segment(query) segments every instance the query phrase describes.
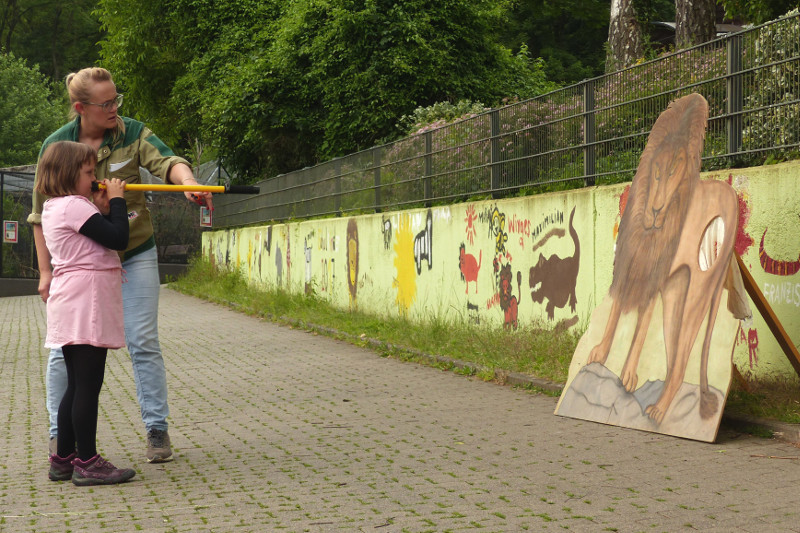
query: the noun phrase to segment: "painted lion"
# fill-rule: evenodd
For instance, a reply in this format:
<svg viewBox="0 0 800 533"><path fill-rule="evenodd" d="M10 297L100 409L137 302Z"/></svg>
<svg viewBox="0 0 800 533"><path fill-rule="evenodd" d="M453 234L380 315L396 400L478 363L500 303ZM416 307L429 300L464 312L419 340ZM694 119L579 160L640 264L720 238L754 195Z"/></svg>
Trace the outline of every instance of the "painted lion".
<svg viewBox="0 0 800 533"><path fill-rule="evenodd" d="M624 387L630 392L636 389L638 364L657 297L661 296L663 311L663 339L667 356L667 369L664 388L656 403L646 407L645 413L657 423L661 422L683 381L689 356L705 317L708 316L700 364L701 416L706 420L718 410L717 400L708 387L708 352L725 276L730 267L738 214L738 203L734 190L724 182L699 179L708 108L706 100L699 94L691 94L675 101L659 116L650 134L630 189L628 202L620 223L611 289L612 306L602 340L591 350L588 361L604 364L612 347L615 332L621 314L637 311L637 320L634 333L620 377ZM714 261L700 263L701 244L706 234L713 235Z"/></svg>

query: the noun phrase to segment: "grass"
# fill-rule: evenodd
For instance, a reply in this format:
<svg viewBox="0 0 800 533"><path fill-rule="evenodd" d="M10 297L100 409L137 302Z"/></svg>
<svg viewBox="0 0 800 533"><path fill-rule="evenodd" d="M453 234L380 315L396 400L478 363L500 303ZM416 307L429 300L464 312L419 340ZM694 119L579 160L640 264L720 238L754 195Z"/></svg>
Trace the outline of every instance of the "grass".
<svg viewBox="0 0 800 533"><path fill-rule="evenodd" d="M746 385L734 383L731 388L726 405L726 410L757 418L770 419L788 423L800 424L800 384L796 375L791 378L781 376L771 378L756 380L751 377L746 377Z"/></svg>
<svg viewBox="0 0 800 533"><path fill-rule="evenodd" d="M572 330L554 331L545 324L530 324L512 332L485 326L448 321L434 315L425 323L417 323L401 317L380 317L356 311L339 309L313 294L301 295L273 289L254 290L240 274L218 270L205 260L194 260L185 274L169 285L177 291L228 306L252 316L258 316L275 322L311 330L373 349L383 355L430 365L483 379L505 383L510 373L518 373L544 380L545 386L530 388L548 394L558 394L557 384L565 383L573 354L584 328L579 327ZM746 385L733 381L725 408L727 412L790 423L800 423L800 385L797 379L783 378L754 380L750 377Z"/></svg>
<svg viewBox="0 0 800 533"><path fill-rule="evenodd" d="M424 323L417 323L402 317L380 317L357 311L339 309L313 294L301 295L273 289L253 290L241 274L217 270L205 260L194 261L184 275L169 285L180 292L225 305L247 314L294 326L314 330L375 349L384 355L431 364L484 379L503 381L511 371L562 384L566 381L569 366L580 335L570 331L554 332L543 326L522 326L514 332L478 325L469 325L432 316Z"/></svg>

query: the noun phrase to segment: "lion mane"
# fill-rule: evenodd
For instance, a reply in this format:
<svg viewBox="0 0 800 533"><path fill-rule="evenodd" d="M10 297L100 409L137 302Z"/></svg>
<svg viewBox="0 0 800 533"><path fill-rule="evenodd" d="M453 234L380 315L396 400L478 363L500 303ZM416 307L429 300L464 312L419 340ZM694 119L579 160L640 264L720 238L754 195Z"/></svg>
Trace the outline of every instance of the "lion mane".
<svg viewBox="0 0 800 533"><path fill-rule="evenodd" d="M659 116L650 133L630 189L629 198L620 222L610 295L620 304L623 314L644 305L657 295L669 275L693 192L698 182L708 109L704 97L695 94L676 100ZM664 204L659 207L653 204L651 198L659 193L658 187L666 188ZM663 222L660 226L650 219L659 214ZM673 158L676 153L683 157Z"/></svg>

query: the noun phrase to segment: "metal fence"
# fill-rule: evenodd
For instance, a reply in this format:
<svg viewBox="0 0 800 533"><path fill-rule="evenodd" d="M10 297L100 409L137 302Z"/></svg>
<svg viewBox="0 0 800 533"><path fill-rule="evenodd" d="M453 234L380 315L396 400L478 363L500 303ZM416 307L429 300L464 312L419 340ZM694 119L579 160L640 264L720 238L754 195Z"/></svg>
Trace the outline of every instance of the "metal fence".
<svg viewBox="0 0 800 533"><path fill-rule="evenodd" d="M17 243L0 243L0 277L37 278L38 272L32 228L25 222L31 210L33 182L34 175L24 170L17 171L11 170L0 170L0 220L4 222L3 227L5 241L5 221L17 222Z"/></svg>
<svg viewBox="0 0 800 533"><path fill-rule="evenodd" d="M31 211L35 165L0 170L0 221L17 221L17 243L0 243L0 278L38 278L39 274L32 228L26 221ZM148 195L147 203L154 225L160 263L186 263L187 258L199 252L201 247L201 232L199 211L196 205L189 203L182 194L155 193ZM208 162L195 170L199 184L213 184L230 179L224 169L216 162ZM144 169L140 169L143 183L163 183Z"/></svg>
<svg viewBox="0 0 800 533"><path fill-rule="evenodd" d="M251 197L220 197L215 203L215 227L229 227L307 217L376 212L487 197L521 195L631 180L653 123L671 100L696 91L709 101L709 121L703 157L704 170L761 164L766 160L800 158L800 16L794 15L528 100L390 143L260 182L261 194Z"/></svg>

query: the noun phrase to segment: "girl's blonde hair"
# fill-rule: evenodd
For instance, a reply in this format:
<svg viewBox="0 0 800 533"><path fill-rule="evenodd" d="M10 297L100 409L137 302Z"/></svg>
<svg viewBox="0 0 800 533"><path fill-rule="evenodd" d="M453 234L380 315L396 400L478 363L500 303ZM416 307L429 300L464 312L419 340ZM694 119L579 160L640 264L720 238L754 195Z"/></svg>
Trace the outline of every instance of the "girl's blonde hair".
<svg viewBox="0 0 800 533"><path fill-rule="evenodd" d="M38 164L37 172L38 178L35 187L36 192L51 197L65 196L75 194L82 166L87 163L97 163L97 154L95 149L88 145L70 141L59 141L47 146Z"/></svg>
<svg viewBox="0 0 800 533"><path fill-rule="evenodd" d="M91 90L95 83L110 81L113 85L113 79L109 71L100 67L89 67L80 70L75 73L71 73L66 76L66 85L70 100L70 118L73 119L79 114L75 111L75 102L89 102ZM116 125L112 133L115 141L124 135L125 129L124 123L119 115L116 116Z"/></svg>

